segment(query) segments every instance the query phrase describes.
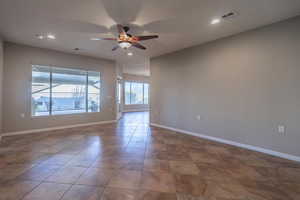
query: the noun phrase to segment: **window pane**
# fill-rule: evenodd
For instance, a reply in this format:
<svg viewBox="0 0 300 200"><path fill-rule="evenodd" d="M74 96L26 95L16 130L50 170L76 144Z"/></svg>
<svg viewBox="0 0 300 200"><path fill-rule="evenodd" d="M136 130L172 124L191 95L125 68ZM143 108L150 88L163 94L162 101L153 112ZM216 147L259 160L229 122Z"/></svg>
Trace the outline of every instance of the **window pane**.
<svg viewBox="0 0 300 200"><path fill-rule="evenodd" d="M126 105L130 104L130 89L131 83L129 82L125 82L125 104L128 104Z"/></svg>
<svg viewBox="0 0 300 200"><path fill-rule="evenodd" d="M49 115L50 105L50 67L32 65L32 91L31 104L32 116L44 116Z"/></svg>
<svg viewBox="0 0 300 200"><path fill-rule="evenodd" d="M120 83L118 83L118 90L117 88L118 96L118 104L121 104L122 90L122 84Z"/></svg>
<svg viewBox="0 0 300 200"><path fill-rule="evenodd" d="M95 72L89 71L88 74L88 112L99 112L100 110L100 72Z"/></svg>
<svg viewBox="0 0 300 200"><path fill-rule="evenodd" d="M143 84L141 83L136 83L132 82L131 85L131 104L143 104Z"/></svg>
<svg viewBox="0 0 300 200"><path fill-rule="evenodd" d="M66 114L86 112L86 73L85 71L69 69L61 68L52 68L52 115L61 114Z"/></svg>
<svg viewBox="0 0 300 200"><path fill-rule="evenodd" d="M148 104L149 102L149 84L144 84L144 104Z"/></svg>

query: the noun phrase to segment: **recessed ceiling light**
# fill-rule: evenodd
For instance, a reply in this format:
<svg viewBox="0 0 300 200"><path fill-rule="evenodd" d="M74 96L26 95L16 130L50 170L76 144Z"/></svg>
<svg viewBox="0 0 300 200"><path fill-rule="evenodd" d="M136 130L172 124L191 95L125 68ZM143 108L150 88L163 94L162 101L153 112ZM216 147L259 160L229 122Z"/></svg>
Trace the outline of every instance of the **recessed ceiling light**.
<svg viewBox="0 0 300 200"><path fill-rule="evenodd" d="M47 37L49 39L56 39L55 35L51 34L48 34Z"/></svg>
<svg viewBox="0 0 300 200"><path fill-rule="evenodd" d="M89 39L95 41L102 40L100 38L91 38Z"/></svg>
<svg viewBox="0 0 300 200"><path fill-rule="evenodd" d="M212 25L220 23L222 21L218 18L214 19L211 21L211 23Z"/></svg>
<svg viewBox="0 0 300 200"><path fill-rule="evenodd" d="M44 39L44 36L39 34L36 34L36 37L41 40Z"/></svg>
<svg viewBox="0 0 300 200"><path fill-rule="evenodd" d="M127 54L128 56L132 56L134 54L132 52L128 52Z"/></svg>

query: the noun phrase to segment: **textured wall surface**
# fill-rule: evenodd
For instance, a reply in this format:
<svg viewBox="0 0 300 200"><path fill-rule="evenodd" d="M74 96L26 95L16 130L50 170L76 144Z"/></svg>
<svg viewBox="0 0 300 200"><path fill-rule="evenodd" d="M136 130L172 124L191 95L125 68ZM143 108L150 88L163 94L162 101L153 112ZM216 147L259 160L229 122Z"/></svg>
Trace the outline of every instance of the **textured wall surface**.
<svg viewBox="0 0 300 200"><path fill-rule="evenodd" d="M300 17L248 32L173 53L151 59L151 122L176 128L256 146L268 149L300 156L300 126L299 122L300 116L300 22ZM282 135L278 133L278 125L286 125L286 134ZM200 120L196 119L200 114Z"/></svg>
<svg viewBox="0 0 300 200"><path fill-rule="evenodd" d="M75 125L75 124L96 122L110 120L115 120L116 116L115 109L115 96L116 74L116 65L113 61L63 53L55 51L25 46L9 43L5 43L4 50L4 59L5 57L4 68L3 111L3 126L4 132L19 131L42 128L46 128L58 126ZM101 111L98 113L85 113L69 115L42 117L31 117L31 64L35 64L83 69L97 71L101 72ZM24 118L20 115L23 113L26 114Z"/></svg>

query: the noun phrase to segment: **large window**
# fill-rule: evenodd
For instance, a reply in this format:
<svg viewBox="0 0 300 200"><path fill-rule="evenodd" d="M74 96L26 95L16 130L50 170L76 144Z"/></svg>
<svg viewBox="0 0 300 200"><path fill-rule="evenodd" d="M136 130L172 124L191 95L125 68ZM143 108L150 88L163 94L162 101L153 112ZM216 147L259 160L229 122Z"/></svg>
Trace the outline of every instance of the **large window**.
<svg viewBox="0 0 300 200"><path fill-rule="evenodd" d="M149 102L148 98L149 94L149 84L147 83L129 82L125 82L125 103L126 105L137 104L148 104Z"/></svg>
<svg viewBox="0 0 300 200"><path fill-rule="evenodd" d="M51 115L68 114L88 112L100 112L100 72L87 71L63 68L52 67L33 65L32 70L32 116L44 116Z"/></svg>

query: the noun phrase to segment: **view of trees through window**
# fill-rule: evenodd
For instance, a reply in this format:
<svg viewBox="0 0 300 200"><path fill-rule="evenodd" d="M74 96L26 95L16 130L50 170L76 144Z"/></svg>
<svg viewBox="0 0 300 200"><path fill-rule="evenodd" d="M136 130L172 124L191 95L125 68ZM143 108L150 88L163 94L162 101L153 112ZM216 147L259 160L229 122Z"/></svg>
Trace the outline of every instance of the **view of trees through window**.
<svg viewBox="0 0 300 200"><path fill-rule="evenodd" d="M89 112L100 112L100 72L87 71L63 68L62 68L32 65L32 116L43 116L52 115L67 114Z"/></svg>
<svg viewBox="0 0 300 200"><path fill-rule="evenodd" d="M148 97L149 99L149 84L147 83L129 82L125 82L125 104L129 105L134 104L148 104L149 102Z"/></svg>

